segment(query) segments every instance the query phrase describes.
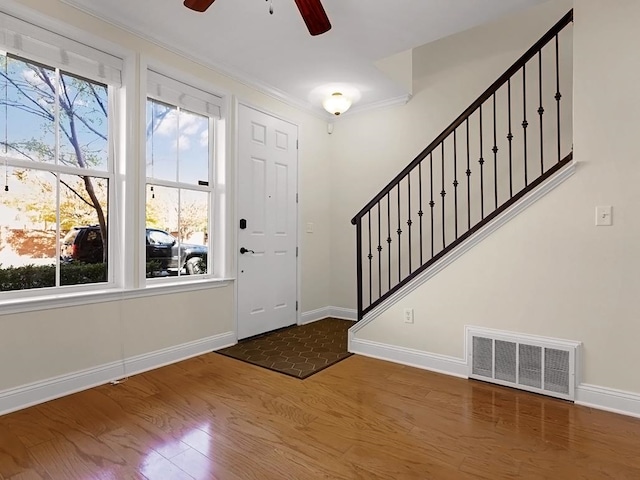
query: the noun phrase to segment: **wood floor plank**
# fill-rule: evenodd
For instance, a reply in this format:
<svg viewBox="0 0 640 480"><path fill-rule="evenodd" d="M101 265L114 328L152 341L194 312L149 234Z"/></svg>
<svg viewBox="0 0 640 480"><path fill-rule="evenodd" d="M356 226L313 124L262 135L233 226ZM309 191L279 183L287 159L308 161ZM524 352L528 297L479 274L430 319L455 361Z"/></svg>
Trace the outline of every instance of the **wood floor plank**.
<svg viewBox="0 0 640 480"><path fill-rule="evenodd" d="M425 455L417 454L413 452L403 452L399 449L388 448L384 450L374 450L365 445L357 444L343 458L356 461L372 475L377 475L381 478L404 480L436 479L443 480L462 480L472 477L460 472L457 465L450 465L442 464Z"/></svg>
<svg viewBox="0 0 640 480"><path fill-rule="evenodd" d="M161 455L154 451L152 451L146 454L139 468L141 473L149 480L164 480L168 479L175 480L193 480L193 477Z"/></svg>
<svg viewBox="0 0 640 480"><path fill-rule="evenodd" d="M40 427L46 418L35 406L27 409L20 411L1 417L3 426L6 430L16 435L27 448L52 440L54 436L50 431Z"/></svg>
<svg viewBox="0 0 640 480"><path fill-rule="evenodd" d="M101 469L99 465L87 463L83 457L76 450L75 445L63 438L59 438L48 442L42 443L30 449L30 453L35 462L50 475L54 479L80 479L96 477L101 474ZM108 465L111 468L115 465Z"/></svg>
<svg viewBox="0 0 640 480"><path fill-rule="evenodd" d="M7 477L6 480L50 480L52 478L48 475L44 476L36 471L31 469L29 469L11 477ZM4 480L6 479L4 477L0 477Z"/></svg>
<svg viewBox="0 0 640 480"><path fill-rule="evenodd" d="M28 450L19 438L10 430L8 428L1 429L0 440L0 478L9 478L25 471L29 469L30 458Z"/></svg>
<svg viewBox="0 0 640 480"><path fill-rule="evenodd" d="M144 463L148 454L152 453L156 453L168 459L189 449L190 447L182 441L169 436L162 438L150 436L147 431L129 423L127 426L111 432L106 433L100 436L99 440L103 442L119 455L126 460L127 464L138 468Z"/></svg>
<svg viewBox="0 0 640 480"><path fill-rule="evenodd" d="M640 420L578 406L568 402L478 382L464 380L358 356L351 357L302 381L216 354L209 354L127 379L119 385L107 385L0 417L0 480L135 479L311 480L320 479L345 480L513 478L532 479L639 479L640 473Z"/></svg>
<svg viewBox="0 0 640 480"><path fill-rule="evenodd" d="M191 448L173 457L170 461L179 468L189 474L195 479L236 480L242 480L242 479L222 466L219 462L214 462L215 458L210 458L194 449Z"/></svg>

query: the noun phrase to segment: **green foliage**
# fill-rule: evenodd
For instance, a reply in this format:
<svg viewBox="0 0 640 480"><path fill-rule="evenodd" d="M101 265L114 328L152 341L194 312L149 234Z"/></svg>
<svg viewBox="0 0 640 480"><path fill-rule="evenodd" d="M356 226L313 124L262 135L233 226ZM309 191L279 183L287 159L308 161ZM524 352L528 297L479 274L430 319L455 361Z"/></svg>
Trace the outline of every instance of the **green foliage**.
<svg viewBox="0 0 640 480"><path fill-rule="evenodd" d="M71 263L69 264L61 264L61 280L60 278L61 285L76 285L90 283L107 282L107 263L101 263L88 264L80 263Z"/></svg>
<svg viewBox="0 0 640 480"><path fill-rule="evenodd" d="M161 268L161 263L155 259L150 261L146 262L146 277L149 278L164 276L167 274L166 271Z"/></svg>
<svg viewBox="0 0 640 480"><path fill-rule="evenodd" d="M0 291L10 291L37 288L51 287L55 286L55 281L56 269L55 265L25 265L27 266L17 267L0 268ZM61 285L75 285L93 283L106 282L107 278L107 265L103 263L89 264L77 263L63 264L60 267Z"/></svg>

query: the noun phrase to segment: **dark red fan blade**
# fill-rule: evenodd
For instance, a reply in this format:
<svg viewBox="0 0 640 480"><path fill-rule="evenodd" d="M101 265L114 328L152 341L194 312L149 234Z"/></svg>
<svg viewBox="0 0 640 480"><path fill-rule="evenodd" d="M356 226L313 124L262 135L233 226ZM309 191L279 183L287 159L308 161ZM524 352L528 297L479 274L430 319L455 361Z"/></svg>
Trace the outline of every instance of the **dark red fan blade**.
<svg viewBox="0 0 640 480"><path fill-rule="evenodd" d="M324 33L331 29L331 24L323 7L320 0L295 0L297 6L306 24L309 31L312 36L319 35Z"/></svg>
<svg viewBox="0 0 640 480"><path fill-rule="evenodd" d="M199 12L203 12L207 10L211 6L215 0L184 0L184 6L195 11Z"/></svg>

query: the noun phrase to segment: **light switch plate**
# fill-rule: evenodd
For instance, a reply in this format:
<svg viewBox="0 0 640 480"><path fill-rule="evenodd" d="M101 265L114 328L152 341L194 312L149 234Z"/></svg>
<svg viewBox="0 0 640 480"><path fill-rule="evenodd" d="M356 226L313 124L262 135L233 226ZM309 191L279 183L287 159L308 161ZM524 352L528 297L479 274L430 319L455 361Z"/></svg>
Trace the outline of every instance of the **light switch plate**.
<svg viewBox="0 0 640 480"><path fill-rule="evenodd" d="M596 223L595 221L596 226L612 226L612 206L597 206L596 209Z"/></svg>

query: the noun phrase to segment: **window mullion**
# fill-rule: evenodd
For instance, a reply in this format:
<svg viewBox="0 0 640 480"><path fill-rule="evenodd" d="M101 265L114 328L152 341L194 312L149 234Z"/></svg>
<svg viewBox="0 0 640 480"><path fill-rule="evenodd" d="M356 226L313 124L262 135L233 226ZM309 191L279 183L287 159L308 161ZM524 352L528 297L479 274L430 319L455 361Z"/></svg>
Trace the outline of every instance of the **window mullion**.
<svg viewBox="0 0 640 480"><path fill-rule="evenodd" d="M126 209L122 204L122 198L124 194L124 187L122 189L123 167L120 163L116 146L117 136L114 126L116 115L116 95L112 86L108 86L107 123L107 169L108 173L107 212L106 220L108 245L107 256L107 281L112 282L117 278L119 284L123 284L122 261L116 265L115 258L122 258L121 251L123 243L122 235L124 219L126 214Z"/></svg>
<svg viewBox="0 0 640 480"><path fill-rule="evenodd" d="M218 226L216 215L216 209L218 205L217 199L214 194L216 185L217 175L217 158L215 154L215 129L216 123L213 118L209 118L208 127L208 140L209 168L208 176L209 186L208 205L209 203L209 214L207 220L207 246L210 253L207 259L207 271L214 274L213 268L215 255L213 247L213 237L212 233L217 231L216 227Z"/></svg>
<svg viewBox="0 0 640 480"><path fill-rule="evenodd" d="M181 260L181 256L182 246L181 248L182 240L182 236L181 232L182 230L181 219L182 207L181 209L182 193L182 189L178 188L178 213L177 217L178 231L178 276L182 275L180 267Z"/></svg>
<svg viewBox="0 0 640 480"><path fill-rule="evenodd" d="M9 57L5 53L4 58L5 62L4 81L4 93L5 91L4 100L4 116L5 128L3 133L4 135L4 146L3 151L5 158L8 153L8 94L9 86L8 75L8 71ZM7 165L5 159L5 173L6 175Z"/></svg>
<svg viewBox="0 0 640 480"><path fill-rule="evenodd" d="M61 230L60 207L60 174L55 174L56 182L56 238L59 239L61 238ZM61 242L56 240L56 273L55 286L61 286Z"/></svg>
<svg viewBox="0 0 640 480"><path fill-rule="evenodd" d="M59 167L60 147L60 90L61 86L60 77L60 71L57 67L55 70L55 86L54 93L55 97L54 106L54 137L55 155L54 164Z"/></svg>
<svg viewBox="0 0 640 480"><path fill-rule="evenodd" d="M60 91L61 87L60 76L60 71L57 67L55 71L54 106L54 164L56 167L60 166L59 162L60 152ZM55 172L56 184L56 229L57 239L61 238L60 185L60 172ZM56 241L56 275L55 286L61 287L61 262L60 241Z"/></svg>
<svg viewBox="0 0 640 480"><path fill-rule="evenodd" d="M181 108L177 106L176 111L176 169L176 183L180 182L180 130Z"/></svg>

